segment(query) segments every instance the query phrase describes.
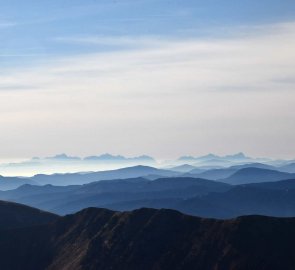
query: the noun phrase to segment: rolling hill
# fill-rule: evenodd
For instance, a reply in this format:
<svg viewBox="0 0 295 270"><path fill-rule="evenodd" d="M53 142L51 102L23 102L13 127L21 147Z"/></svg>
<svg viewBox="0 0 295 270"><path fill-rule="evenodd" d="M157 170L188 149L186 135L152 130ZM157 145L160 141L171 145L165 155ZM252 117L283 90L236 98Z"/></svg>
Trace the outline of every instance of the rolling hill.
<svg viewBox="0 0 295 270"><path fill-rule="evenodd" d="M29 178L13 177L6 177L0 176L0 190L11 190L17 188L22 185L27 184L33 185L37 185L39 184L35 181Z"/></svg>
<svg viewBox="0 0 295 270"><path fill-rule="evenodd" d="M166 199L178 198L182 199L196 196L205 195L211 192L221 192L231 189L230 185L209 180L179 177L162 178L152 181L147 180L143 178L137 178L107 181L100 181L78 186L63 186L57 187L49 185L41 186L32 186L26 185L14 190L0 192L0 199L13 201L25 204L61 214L65 214L74 212L90 206L100 207L107 204L121 203L127 201Z"/></svg>
<svg viewBox="0 0 295 270"><path fill-rule="evenodd" d="M200 173L197 168L196 170L191 170L189 173L195 177L203 178L211 180L218 180L223 179L229 177L239 170L247 168L257 168L264 169L277 170L277 168L276 167L261 163L246 163L248 164L237 165L231 166L227 168L223 168L207 170L201 173Z"/></svg>
<svg viewBox="0 0 295 270"><path fill-rule="evenodd" d="M176 176L180 174L180 173L172 171L159 169L153 167L145 166L136 166L113 170L85 173L56 174L50 175L37 175L31 178L33 180L38 183L43 185L46 184L57 185L61 186L72 185L78 185L104 180L123 179L141 177L152 175L156 175L159 177L167 177Z"/></svg>
<svg viewBox="0 0 295 270"><path fill-rule="evenodd" d="M293 162L294 163L290 163L286 165L279 167L278 169L283 172L294 173L295 173L295 163Z"/></svg>
<svg viewBox="0 0 295 270"><path fill-rule="evenodd" d="M267 182L237 185L231 185L224 183L203 179L179 177L173 177L171 178L162 178L152 181L142 178L134 178L128 179L99 181L83 185L61 186L54 186L50 185L40 186L25 185L14 190L4 191L0 192L0 199L25 204L62 215L76 212L87 207L100 207L114 210L127 211L147 207L159 209L163 208L174 209L184 213L202 217L219 218L231 218L243 215L251 215L255 214L282 217L286 217L295 216L295 180L285 180L273 182Z"/></svg>

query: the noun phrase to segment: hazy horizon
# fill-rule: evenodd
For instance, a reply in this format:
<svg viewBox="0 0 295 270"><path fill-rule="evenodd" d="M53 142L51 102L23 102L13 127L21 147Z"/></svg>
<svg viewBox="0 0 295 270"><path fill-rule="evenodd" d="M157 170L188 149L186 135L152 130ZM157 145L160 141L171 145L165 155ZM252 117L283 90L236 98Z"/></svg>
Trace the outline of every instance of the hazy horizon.
<svg viewBox="0 0 295 270"><path fill-rule="evenodd" d="M253 1L232 0L222 4L216 0L208 1L180 1L174 0L152 1L129 1L55 0L44 2L32 0L22 2L14 0L1 5L0 28L1 41L0 68L0 134L1 148L0 159L14 160L36 156L48 156L63 152L72 155L86 156L95 153L118 153L128 156L135 156L143 153L163 159L173 158L183 155L204 155L208 153L224 154L244 151L247 155L290 159L294 156L295 118L294 102L295 72L295 1Z"/></svg>
<svg viewBox="0 0 295 270"><path fill-rule="evenodd" d="M286 159L251 156L241 152L237 153L229 153L225 155L217 155L214 153L208 153L204 155L184 155L168 159L160 159L154 156L141 155L135 156L114 155L106 153L87 156L68 155L64 153L52 156L40 157L33 157L25 159L11 160L0 160L0 176L29 177L40 174L55 174L91 172L114 170L136 166L140 165L162 169L168 169L182 165L188 165L192 168L199 168L204 170L224 168L228 168L232 166L250 164L262 164L271 166L274 170L289 164L295 164L295 158L290 159Z"/></svg>

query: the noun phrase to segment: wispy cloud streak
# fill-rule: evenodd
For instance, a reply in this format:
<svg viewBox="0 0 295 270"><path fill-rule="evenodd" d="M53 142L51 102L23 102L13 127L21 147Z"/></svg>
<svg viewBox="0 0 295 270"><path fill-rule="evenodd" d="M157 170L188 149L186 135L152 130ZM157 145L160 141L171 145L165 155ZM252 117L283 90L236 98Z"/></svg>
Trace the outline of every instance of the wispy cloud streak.
<svg viewBox="0 0 295 270"><path fill-rule="evenodd" d="M246 35L222 39L179 39L169 40L145 37L140 38L124 37L88 37L84 40L67 40L67 42L89 42L95 44L113 45L121 42L127 46L131 46L130 50L117 49L109 52L93 53L67 58L51 58L45 65L7 72L0 73L0 124L4 130L1 135L3 142L14 139L24 152L34 155L34 149L44 149L44 155L62 151L71 153L74 144L84 154L96 152L92 145L97 145L97 152L119 152L137 155L143 152L158 156L180 155L185 152L194 154L192 147L198 148L199 152L215 152L224 153L244 150L253 155L289 155L295 132L294 119L295 85L292 78L295 78L295 23L289 23L261 27ZM11 91L16 86L27 91ZM2 151L8 153L12 149L3 147ZM283 79L288 77L288 84ZM15 135L22 134L22 139ZM64 149L57 149L62 144ZM130 140L133 145L130 151Z"/></svg>
<svg viewBox="0 0 295 270"><path fill-rule="evenodd" d="M13 27L17 25L17 23L13 22L1 22L0 20L0 29L3 29Z"/></svg>

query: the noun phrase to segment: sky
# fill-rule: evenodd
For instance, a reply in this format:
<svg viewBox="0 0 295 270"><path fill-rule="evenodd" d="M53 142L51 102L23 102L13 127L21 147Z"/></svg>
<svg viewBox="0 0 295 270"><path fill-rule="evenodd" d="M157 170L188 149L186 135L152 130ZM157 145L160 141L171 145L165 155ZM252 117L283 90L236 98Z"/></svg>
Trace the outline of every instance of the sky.
<svg viewBox="0 0 295 270"><path fill-rule="evenodd" d="M0 159L14 159L53 155L60 153L83 156L104 153L122 154L128 156L146 154L161 158L173 158L183 155L200 155L212 152L223 155L242 151L249 155L282 158L294 158L295 116L295 0L226 0L119 0L43 0L0 0Z"/></svg>

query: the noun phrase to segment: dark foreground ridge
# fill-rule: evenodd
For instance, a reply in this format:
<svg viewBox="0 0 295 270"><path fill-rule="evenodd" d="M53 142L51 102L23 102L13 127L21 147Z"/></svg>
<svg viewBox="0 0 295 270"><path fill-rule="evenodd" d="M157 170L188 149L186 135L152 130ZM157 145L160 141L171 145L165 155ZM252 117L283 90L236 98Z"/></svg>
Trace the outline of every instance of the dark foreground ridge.
<svg viewBox="0 0 295 270"><path fill-rule="evenodd" d="M88 208L75 214L62 217L45 225L41 225L8 230L0 229L0 269L5 270L23 269L37 270L52 269L61 270L65 269L78 270L104 270L108 269L117 270L163 270L167 269L232 270L282 270L294 269L295 261L295 218L276 218L257 216L247 216L229 220L206 219L185 215L173 210L167 210L141 209L130 212L116 212L104 209Z"/></svg>
<svg viewBox="0 0 295 270"><path fill-rule="evenodd" d="M34 208L20 204L14 203L12 202L0 201L0 230L11 229L16 228L27 227L37 225L46 224L57 219L58 217L57 215Z"/></svg>

